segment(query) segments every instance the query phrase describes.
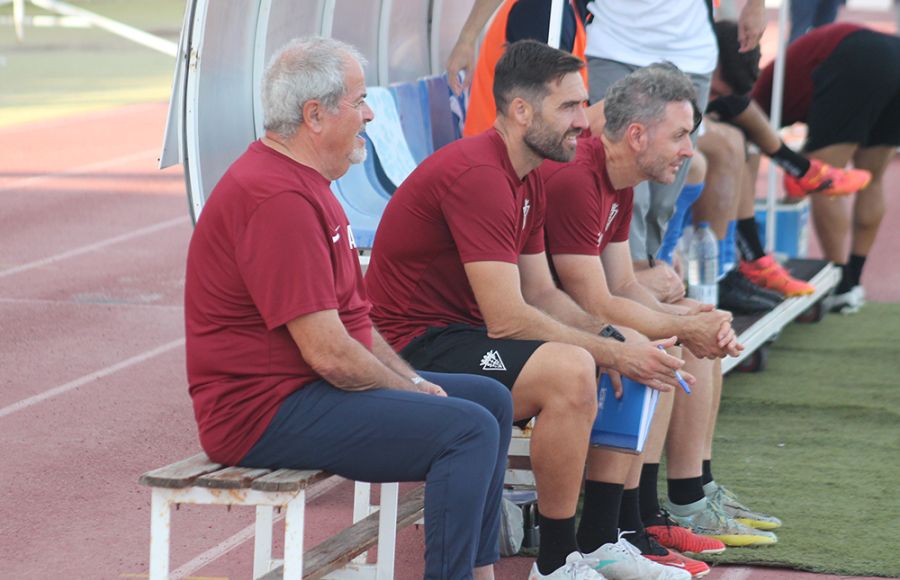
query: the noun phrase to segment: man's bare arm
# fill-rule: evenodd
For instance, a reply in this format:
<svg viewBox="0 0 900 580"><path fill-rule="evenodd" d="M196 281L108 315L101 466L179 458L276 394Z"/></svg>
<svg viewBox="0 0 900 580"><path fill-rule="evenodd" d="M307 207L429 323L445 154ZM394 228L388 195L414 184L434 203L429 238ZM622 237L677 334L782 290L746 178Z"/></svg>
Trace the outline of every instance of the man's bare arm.
<svg viewBox="0 0 900 580"><path fill-rule="evenodd" d="M596 335L609 321L583 308L568 294L557 287L553 280L546 253L519 256L519 269L522 290L525 301L567 325Z"/></svg>
<svg viewBox="0 0 900 580"><path fill-rule="evenodd" d="M410 375L405 376L383 364L376 356L348 334L336 310L325 310L301 316L287 323L287 328L307 363L327 382L340 389L351 391L362 391L377 388L384 388L409 391L422 390L410 380Z"/></svg>
<svg viewBox="0 0 900 580"><path fill-rule="evenodd" d="M531 339L561 342L580 346L589 351L599 366L612 368L636 380L667 390L678 386L672 371L683 366L683 361L657 349L652 342L626 344L600 337L592 333L566 325L526 302L524 298L518 268L515 264L491 261L465 263L466 273L490 336L496 338Z"/></svg>
<svg viewBox="0 0 900 580"><path fill-rule="evenodd" d="M747 52L759 45L759 42L765 30L766 24L765 9L764 0L747 0L740 13L738 21L738 37L740 43L739 52Z"/></svg>
<svg viewBox="0 0 900 580"><path fill-rule="evenodd" d="M637 302L654 311L677 315L685 314L686 309L676 305L660 301L654 293L641 283L636 276L627 241L610 243L605 248L601 256L602 268L606 277L607 285L610 293L616 296L621 296ZM683 286L678 279L677 283L683 294Z"/></svg>
<svg viewBox="0 0 900 580"><path fill-rule="evenodd" d="M471 85L471 81L475 66L475 44L480 33L491 16L501 4L503 0L476 0L449 56L446 66L448 74L448 82L454 93L458 96ZM458 74L461 70L465 72L464 79L461 84L458 78Z"/></svg>
<svg viewBox="0 0 900 580"><path fill-rule="evenodd" d="M661 308L655 309L635 300L631 296L625 297L611 293L608 287L603 265L598 257L585 255L563 254L553 256L554 267L565 290L579 305L594 316L608 320L615 324L628 326L651 338L663 338L680 334L681 328L677 315L668 314ZM648 302L659 304L649 293L643 290ZM635 280L634 285L640 286Z"/></svg>
<svg viewBox="0 0 900 580"><path fill-rule="evenodd" d="M629 276L631 261L626 242L606 247L603 262L595 257L580 255L561 255L553 257L557 272L566 289L578 303L593 314L607 317L614 322L631 327L651 338L663 338L675 335L698 357L718 357L728 353L719 346L719 334L723 334L722 339L728 338L730 314L723 312L706 312L684 317L666 311L670 309L686 312L686 308L678 306L661 304L635 280L633 274ZM608 263L618 265L621 271L614 274L625 289L633 289L631 296L637 295L646 300L647 305L627 296L616 295L608 291L604 270Z"/></svg>
<svg viewBox="0 0 900 580"><path fill-rule="evenodd" d="M447 396L441 387L423 379L418 374L406 361L402 359L384 339L373 326L372 333L372 354L387 367L401 376L409 377L410 381L414 383L419 391L438 395Z"/></svg>

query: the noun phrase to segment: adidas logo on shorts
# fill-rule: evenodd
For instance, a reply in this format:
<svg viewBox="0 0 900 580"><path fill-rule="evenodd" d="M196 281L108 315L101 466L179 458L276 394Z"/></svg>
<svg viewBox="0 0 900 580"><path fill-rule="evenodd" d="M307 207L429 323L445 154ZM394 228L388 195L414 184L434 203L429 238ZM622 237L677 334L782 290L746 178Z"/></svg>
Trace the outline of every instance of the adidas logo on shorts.
<svg viewBox="0 0 900 580"><path fill-rule="evenodd" d="M486 371L505 371L507 370L499 354L496 350L489 350L483 357L480 364L482 369Z"/></svg>

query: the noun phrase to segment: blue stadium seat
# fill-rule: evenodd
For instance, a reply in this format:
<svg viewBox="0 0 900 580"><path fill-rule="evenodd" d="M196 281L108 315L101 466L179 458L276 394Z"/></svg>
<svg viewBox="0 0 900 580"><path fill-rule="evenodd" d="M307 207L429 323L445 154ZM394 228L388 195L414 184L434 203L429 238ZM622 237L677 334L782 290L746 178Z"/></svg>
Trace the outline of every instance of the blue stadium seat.
<svg viewBox="0 0 900 580"><path fill-rule="evenodd" d="M394 97L400 117L400 122L408 145L416 163L420 163L434 151L431 132L431 120L427 110L423 105L421 95L422 87L417 83L401 83L390 86L390 89Z"/></svg>
<svg viewBox="0 0 900 580"><path fill-rule="evenodd" d="M340 183L336 180L331 186L332 191L340 202L350 223L353 233L354 239L358 248L363 249L370 249L373 244L375 235L380 219L380 212L376 215L362 211L348 201L348 196L345 195Z"/></svg>
<svg viewBox="0 0 900 580"><path fill-rule="evenodd" d="M376 230L385 207L389 199L389 194L375 181L370 176L374 171L374 161L375 157L371 142L367 139L368 158L365 164L351 165L346 174L332 184L332 190L343 207L352 227L357 246L363 249L371 248Z"/></svg>
<svg viewBox="0 0 900 580"><path fill-rule="evenodd" d="M386 176L394 186L399 186L415 168L417 164L406 141L396 103L390 91L383 87L368 87L366 100L374 112L374 119L367 125L366 134L371 140L377 157Z"/></svg>
<svg viewBox="0 0 900 580"><path fill-rule="evenodd" d="M450 97L451 93L445 76L435 76L422 79L418 81L425 87L426 91L424 98L428 105L432 128L432 137L435 151L458 138L460 134L459 128L455 126L450 105Z"/></svg>

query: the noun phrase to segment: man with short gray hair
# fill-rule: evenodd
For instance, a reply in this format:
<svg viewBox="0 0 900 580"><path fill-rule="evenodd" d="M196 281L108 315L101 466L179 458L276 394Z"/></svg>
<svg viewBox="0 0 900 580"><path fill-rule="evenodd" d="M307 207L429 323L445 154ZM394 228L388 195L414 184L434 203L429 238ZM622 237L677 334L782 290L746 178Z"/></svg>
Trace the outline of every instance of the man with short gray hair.
<svg viewBox="0 0 900 580"><path fill-rule="evenodd" d="M187 371L202 447L214 462L262 468L323 469L354 480L374 482L426 481L425 522L425 579L492 579L492 564L499 559L500 501L512 420L511 398L507 389L491 378L416 372L399 358L374 329L350 223L328 185L365 157L365 143L361 135L373 114L367 103L361 56L350 46L332 39L308 38L293 41L274 55L264 75L262 91L266 134L233 163L214 189L198 221L189 247L185 288Z"/></svg>
<svg viewBox="0 0 900 580"><path fill-rule="evenodd" d="M746 528L732 519L720 518L705 497L702 478L707 442L715 423L716 367L711 359L738 355L742 350L731 325L731 314L690 300L664 304L636 279L629 250L629 225L633 211L634 185L649 179L665 185L674 181L682 165L694 155L690 137L700 120L690 79L668 62L642 68L612 84L605 101L587 110L591 134L579 140L575 162L565 165L545 163L541 171L547 193L547 248L562 288L583 308L591 314L634 329L652 338L675 335L681 339L685 368L698 379L692 394L676 389L673 401L663 393L643 459L653 476L645 482L640 461L634 462L628 476L613 473L607 483L624 483L620 528L636 532L629 537L648 559L672 565L672 556L646 538L645 529L670 549L675 547L657 521L656 473L665 439L670 510L700 533L713 539L682 533L677 547L692 552L722 552L724 542L752 544L774 543L775 535ZM698 566L694 573L703 573L701 564L674 560L674 565ZM669 425L666 413L672 404Z"/></svg>

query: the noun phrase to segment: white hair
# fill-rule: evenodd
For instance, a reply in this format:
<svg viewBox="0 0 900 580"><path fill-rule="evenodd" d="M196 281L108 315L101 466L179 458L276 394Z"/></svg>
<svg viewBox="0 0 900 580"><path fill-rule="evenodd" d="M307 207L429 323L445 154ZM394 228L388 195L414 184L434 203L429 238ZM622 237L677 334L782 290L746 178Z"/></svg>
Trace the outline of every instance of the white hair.
<svg viewBox="0 0 900 580"><path fill-rule="evenodd" d="M366 60L355 47L334 39L322 37L306 37L292 40L274 54L267 65L263 78L261 95L264 121L264 128L286 138L292 137L303 122L303 107L309 100L319 100L326 109L335 110L346 91L344 78L348 60L356 62L365 67Z"/></svg>

